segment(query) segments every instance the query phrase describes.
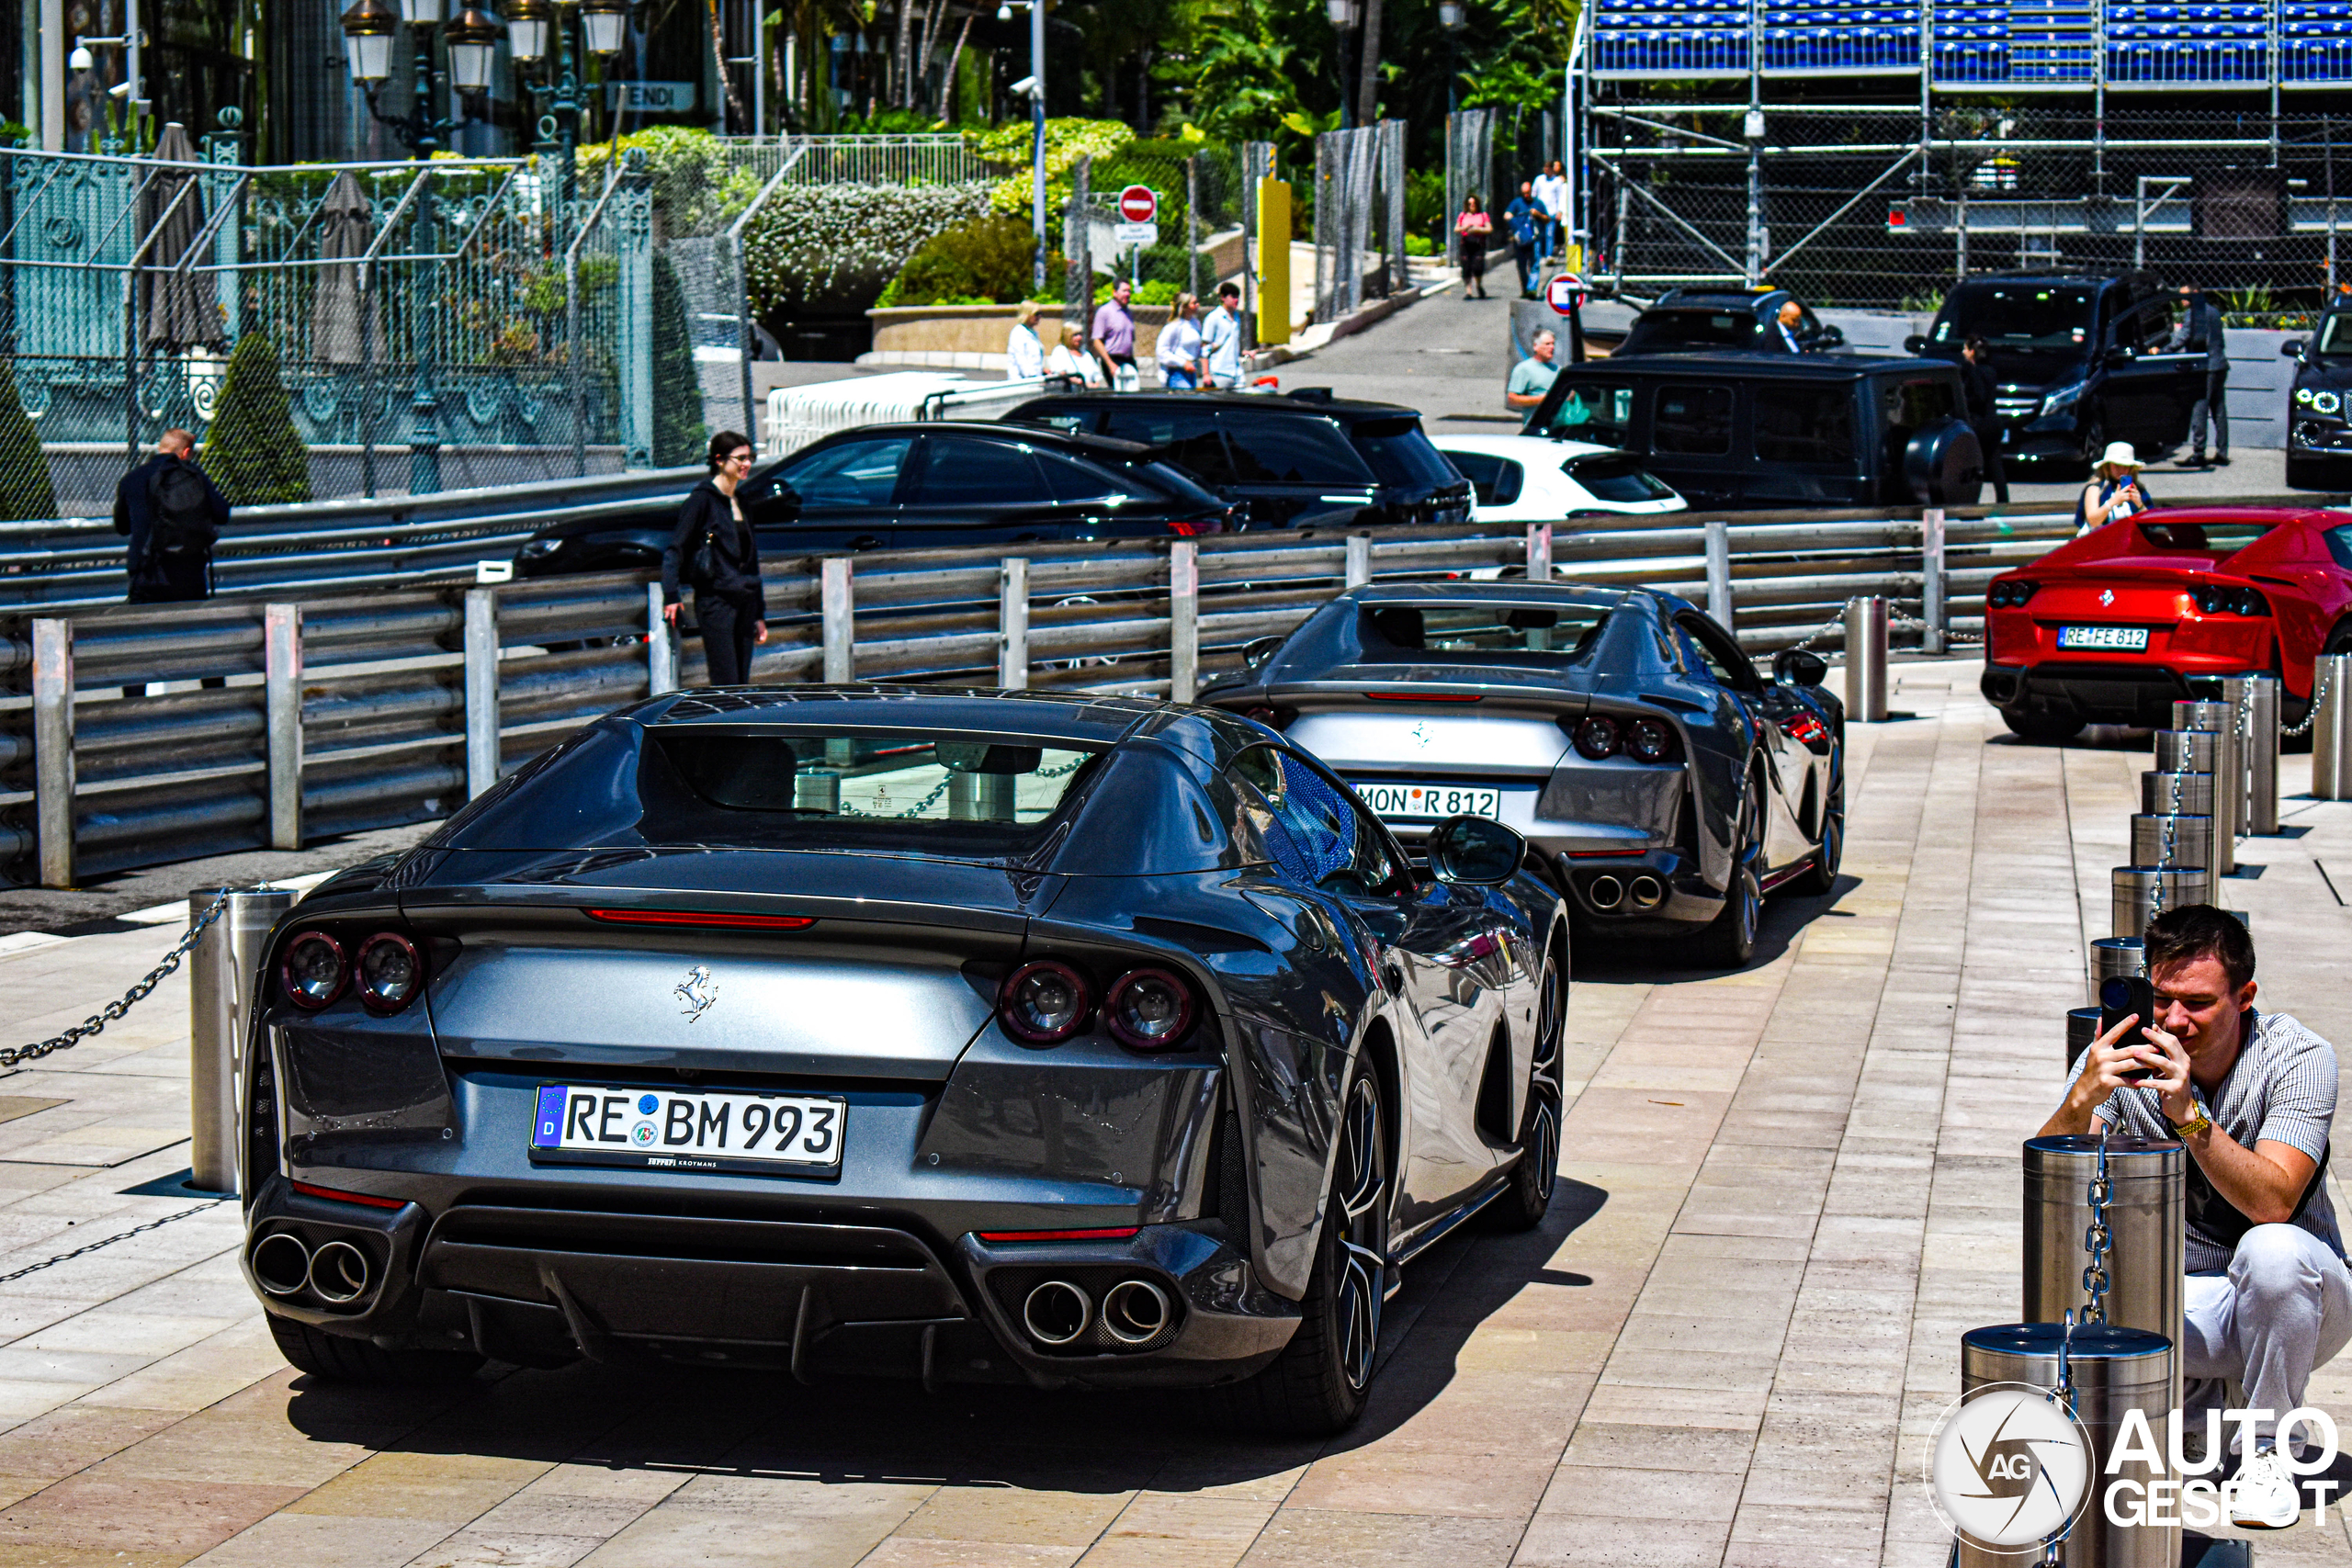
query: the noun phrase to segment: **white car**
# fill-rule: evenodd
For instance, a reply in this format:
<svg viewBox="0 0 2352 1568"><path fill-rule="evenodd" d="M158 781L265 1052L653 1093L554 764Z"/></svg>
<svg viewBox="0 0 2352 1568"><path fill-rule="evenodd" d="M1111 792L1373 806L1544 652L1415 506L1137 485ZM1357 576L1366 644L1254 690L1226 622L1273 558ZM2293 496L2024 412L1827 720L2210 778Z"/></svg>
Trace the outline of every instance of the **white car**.
<svg viewBox="0 0 2352 1568"><path fill-rule="evenodd" d="M1634 517L1686 512L1688 503L1678 491L1645 469L1637 457L1598 445L1523 435L1460 435L1433 434L1434 444L1474 487L1474 523L1555 523L1580 517Z"/></svg>

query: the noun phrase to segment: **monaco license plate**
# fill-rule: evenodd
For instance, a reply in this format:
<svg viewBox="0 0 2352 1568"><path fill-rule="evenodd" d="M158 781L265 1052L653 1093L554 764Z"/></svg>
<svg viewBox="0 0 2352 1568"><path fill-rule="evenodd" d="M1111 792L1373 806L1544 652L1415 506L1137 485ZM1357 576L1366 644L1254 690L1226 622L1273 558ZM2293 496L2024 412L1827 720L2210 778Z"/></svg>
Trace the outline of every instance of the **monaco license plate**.
<svg viewBox="0 0 2352 1568"><path fill-rule="evenodd" d="M663 1091L599 1086L548 1085L539 1089L529 1152L533 1160L558 1163L621 1165L666 1169L832 1175L840 1170L845 1132L846 1100L831 1096Z"/></svg>
<svg viewBox="0 0 2352 1568"><path fill-rule="evenodd" d="M2146 650L2149 634L2146 627L2110 626L2066 626L2060 629L2058 647L2062 649L2077 649L2140 652Z"/></svg>
<svg viewBox="0 0 2352 1568"><path fill-rule="evenodd" d="M1385 818L1417 819L1438 819L1462 815L1474 815L1499 820L1501 816L1501 792L1498 788L1426 784L1354 784L1357 794L1376 815Z"/></svg>

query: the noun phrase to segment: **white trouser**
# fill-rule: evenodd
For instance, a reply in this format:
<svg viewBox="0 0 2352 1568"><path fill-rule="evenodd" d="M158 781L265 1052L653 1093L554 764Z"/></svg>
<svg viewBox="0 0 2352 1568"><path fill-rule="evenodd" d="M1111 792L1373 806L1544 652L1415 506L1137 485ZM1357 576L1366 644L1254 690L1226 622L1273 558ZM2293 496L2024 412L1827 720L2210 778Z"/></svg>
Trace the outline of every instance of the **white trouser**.
<svg viewBox="0 0 2352 1568"><path fill-rule="evenodd" d="M2352 1274L2324 1241L2296 1224L2269 1224L2254 1226L2241 1238L2226 1271L2189 1274L2185 1280L2185 1379L2227 1379L2243 1384L2248 1408L2269 1410L2275 1417L2303 1404L2312 1371L2335 1358L2352 1338ZM2276 1422L2265 1422L2253 1432L2257 1446L2267 1446ZM2233 1450L2238 1446L2234 1430L2224 1433Z"/></svg>

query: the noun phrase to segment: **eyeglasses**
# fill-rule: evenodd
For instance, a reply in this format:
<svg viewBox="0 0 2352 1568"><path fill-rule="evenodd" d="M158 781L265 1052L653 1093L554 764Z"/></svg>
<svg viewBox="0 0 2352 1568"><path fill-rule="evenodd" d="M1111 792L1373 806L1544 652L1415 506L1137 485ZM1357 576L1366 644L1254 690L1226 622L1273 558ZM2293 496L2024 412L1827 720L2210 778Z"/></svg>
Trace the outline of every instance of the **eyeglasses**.
<svg viewBox="0 0 2352 1568"><path fill-rule="evenodd" d="M723 461L732 463L739 462L747 464L754 460L754 454L749 449L729 454Z"/></svg>

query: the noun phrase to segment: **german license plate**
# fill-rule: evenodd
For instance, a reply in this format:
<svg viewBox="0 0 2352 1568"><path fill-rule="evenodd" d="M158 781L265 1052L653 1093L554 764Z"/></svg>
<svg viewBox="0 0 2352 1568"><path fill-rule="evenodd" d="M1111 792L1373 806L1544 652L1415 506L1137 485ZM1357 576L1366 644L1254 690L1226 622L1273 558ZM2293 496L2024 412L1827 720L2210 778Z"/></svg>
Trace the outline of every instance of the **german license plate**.
<svg viewBox="0 0 2352 1568"><path fill-rule="evenodd" d="M1426 784L1357 784L1353 786L1359 795L1376 815L1385 818L1441 819L1461 815L1474 815L1499 820L1501 814L1501 792L1497 788Z"/></svg>
<svg viewBox="0 0 2352 1568"><path fill-rule="evenodd" d="M666 1169L833 1175L840 1170L845 1132L846 1100L829 1096L663 1091L599 1086L548 1085L539 1089L529 1151L532 1159L557 1163L623 1165Z"/></svg>
<svg viewBox="0 0 2352 1568"><path fill-rule="evenodd" d="M2146 627L2110 626L2068 626L2061 627L2058 646L2063 649L2077 649L2140 652L2146 649L2149 633Z"/></svg>

